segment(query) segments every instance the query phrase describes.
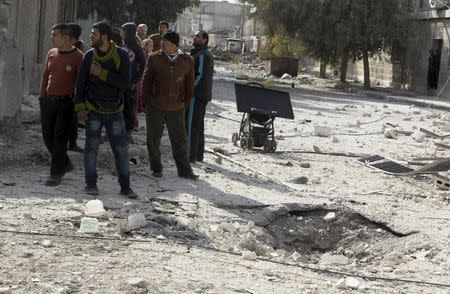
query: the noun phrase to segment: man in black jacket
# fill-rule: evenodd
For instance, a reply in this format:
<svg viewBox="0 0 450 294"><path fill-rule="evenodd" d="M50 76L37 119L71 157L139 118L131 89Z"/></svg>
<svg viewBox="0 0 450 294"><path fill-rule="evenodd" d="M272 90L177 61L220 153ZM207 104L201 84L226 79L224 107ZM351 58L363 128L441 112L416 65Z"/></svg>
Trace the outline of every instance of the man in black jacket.
<svg viewBox="0 0 450 294"><path fill-rule="evenodd" d="M207 104L212 98L212 88L214 65L214 61L212 56L208 49L209 34L204 31L197 31L194 36L193 43L194 49L191 50L191 55L194 59L195 67L195 79L194 83L195 89L194 96L190 105L186 111L186 126L188 138L188 145L190 160L193 163L197 161L203 162L204 152L204 146L205 142L204 135L204 120Z"/></svg>

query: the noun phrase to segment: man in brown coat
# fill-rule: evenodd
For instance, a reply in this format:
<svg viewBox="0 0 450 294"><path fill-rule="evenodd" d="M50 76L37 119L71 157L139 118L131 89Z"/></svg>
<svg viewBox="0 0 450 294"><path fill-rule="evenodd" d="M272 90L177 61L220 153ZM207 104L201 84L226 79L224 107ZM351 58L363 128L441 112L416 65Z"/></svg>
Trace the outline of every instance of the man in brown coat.
<svg viewBox="0 0 450 294"><path fill-rule="evenodd" d="M192 58L183 52L178 47L180 38L176 32L168 31L162 35L161 49L150 56L145 67L143 78L143 100L146 107L147 119L146 117L147 129L147 144L150 160L150 167L153 171L152 176L158 178L162 178L162 171L160 147L161 139L165 124L167 126L173 154L176 164L179 177L191 179L195 180L199 177L193 173L187 154L187 141L185 127L185 110L188 106L192 98L194 91L194 66Z"/></svg>
<svg viewBox="0 0 450 294"><path fill-rule="evenodd" d="M168 31L169 27L169 23L166 21L160 21L159 23L158 30L159 32L150 36L149 38L152 39L154 47L153 50L156 51L160 50L161 48L161 44L162 38L161 40L162 35Z"/></svg>

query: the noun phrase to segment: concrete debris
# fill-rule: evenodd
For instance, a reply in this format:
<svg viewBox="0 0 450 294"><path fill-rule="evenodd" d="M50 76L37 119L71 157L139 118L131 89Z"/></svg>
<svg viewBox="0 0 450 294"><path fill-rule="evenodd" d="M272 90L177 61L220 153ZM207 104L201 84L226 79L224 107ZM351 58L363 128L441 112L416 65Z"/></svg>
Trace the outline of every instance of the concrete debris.
<svg viewBox="0 0 450 294"><path fill-rule="evenodd" d="M143 278L135 277L131 278L130 277L127 281L127 284L133 287L140 288L144 289L147 288L148 284Z"/></svg>
<svg viewBox="0 0 450 294"><path fill-rule="evenodd" d="M349 261L350 260L346 257L342 255L333 255L329 253L324 253L320 258L320 264L339 265L347 265Z"/></svg>
<svg viewBox="0 0 450 294"><path fill-rule="evenodd" d="M323 221L324 220L328 222L332 221L332 220L336 219L336 213L334 212L329 212L323 217Z"/></svg>
<svg viewBox="0 0 450 294"><path fill-rule="evenodd" d="M356 278L352 277L347 277L344 279L340 279L337 283L337 287L341 289L359 289L360 285L360 281Z"/></svg>
<svg viewBox="0 0 450 294"><path fill-rule="evenodd" d="M333 137L332 139L332 143L339 143L340 141L337 137Z"/></svg>
<svg viewBox="0 0 450 294"><path fill-rule="evenodd" d="M281 77L281 79L292 79L293 78L290 74L286 73L284 73Z"/></svg>
<svg viewBox="0 0 450 294"><path fill-rule="evenodd" d="M398 131L394 129L387 129L389 130L385 130L384 135L385 138L392 139L397 139L398 135Z"/></svg>
<svg viewBox="0 0 450 294"><path fill-rule="evenodd" d="M244 250L242 253L242 257L244 260L255 261L257 260L257 256L255 252L251 251Z"/></svg>
<svg viewBox="0 0 450 294"><path fill-rule="evenodd" d="M236 232L236 227L232 224L224 222L222 222L219 227L224 231L233 234Z"/></svg>
<svg viewBox="0 0 450 294"><path fill-rule="evenodd" d="M420 131L416 131L412 133L410 137L415 141L418 142L424 142L426 138L426 134Z"/></svg>
<svg viewBox="0 0 450 294"><path fill-rule="evenodd" d="M296 183L297 184L301 184L303 185L308 183L308 178L305 176L301 176L299 177L298 177L292 180L292 182Z"/></svg>
<svg viewBox="0 0 450 294"><path fill-rule="evenodd" d="M311 166L311 164L309 163L302 163L299 165L303 168L310 168Z"/></svg>
<svg viewBox="0 0 450 294"><path fill-rule="evenodd" d="M145 215L142 213L137 213L135 214L129 215L128 220L128 226L130 230L132 230L140 228L146 226L147 223Z"/></svg>
<svg viewBox="0 0 450 294"><path fill-rule="evenodd" d="M43 247L48 248L53 246L53 244L51 240L43 240L41 244Z"/></svg>
<svg viewBox="0 0 450 294"><path fill-rule="evenodd" d="M162 235L158 235L156 238L156 239L161 241L166 240L166 239L167 238Z"/></svg>

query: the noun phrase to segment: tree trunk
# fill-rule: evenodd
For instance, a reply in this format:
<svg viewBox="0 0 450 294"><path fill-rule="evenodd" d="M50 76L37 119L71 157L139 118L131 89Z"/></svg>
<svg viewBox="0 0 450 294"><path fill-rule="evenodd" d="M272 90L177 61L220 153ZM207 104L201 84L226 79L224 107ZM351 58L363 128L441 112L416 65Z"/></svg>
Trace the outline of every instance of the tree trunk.
<svg viewBox="0 0 450 294"><path fill-rule="evenodd" d="M369 62L369 58L367 50L364 50L363 55L364 74L364 89L370 89L370 71Z"/></svg>
<svg viewBox="0 0 450 294"><path fill-rule="evenodd" d="M319 78L326 78L326 71L327 63L325 61L321 60L320 63L320 67Z"/></svg>
<svg viewBox="0 0 450 294"><path fill-rule="evenodd" d="M340 66L340 82L345 83L346 81L346 77L348 68L349 52L346 50L343 55Z"/></svg>

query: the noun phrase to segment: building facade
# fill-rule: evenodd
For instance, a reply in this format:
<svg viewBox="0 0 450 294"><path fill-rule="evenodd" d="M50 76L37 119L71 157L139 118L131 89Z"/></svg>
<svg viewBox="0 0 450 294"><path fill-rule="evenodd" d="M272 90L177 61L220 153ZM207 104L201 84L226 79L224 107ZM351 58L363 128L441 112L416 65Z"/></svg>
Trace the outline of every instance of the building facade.
<svg viewBox="0 0 450 294"><path fill-rule="evenodd" d="M51 28L56 22L71 21L76 17L77 0L0 0L0 117L0 133L12 133L19 124L23 95L38 94L43 64L45 62L46 54L50 47L50 37Z"/></svg>
<svg viewBox="0 0 450 294"><path fill-rule="evenodd" d="M409 17L408 42L406 51L398 52L393 52L392 56L384 56L372 59L370 62L371 84L376 85L414 91L423 95L435 95L440 92L441 97L450 98L450 87L447 83L450 76L450 58L449 54L450 40L449 32L450 22L450 1L446 0L437 1L431 0L405 0L403 7L408 13ZM364 75L362 62L349 63L348 79L352 79L362 81ZM430 76L437 81L434 87L430 81Z"/></svg>

